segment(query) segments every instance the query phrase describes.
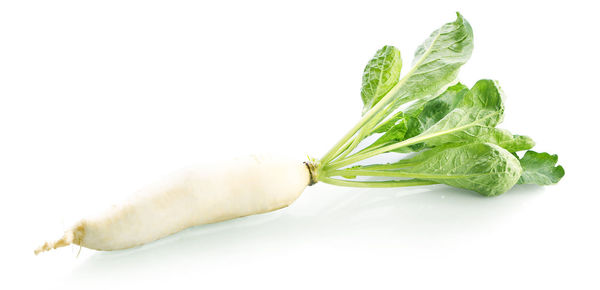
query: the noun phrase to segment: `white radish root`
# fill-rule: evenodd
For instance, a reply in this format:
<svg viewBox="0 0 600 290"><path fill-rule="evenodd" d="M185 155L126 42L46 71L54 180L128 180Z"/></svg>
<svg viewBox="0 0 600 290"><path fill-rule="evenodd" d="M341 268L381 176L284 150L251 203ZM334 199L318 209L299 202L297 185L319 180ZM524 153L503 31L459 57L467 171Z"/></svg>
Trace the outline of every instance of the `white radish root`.
<svg viewBox="0 0 600 290"><path fill-rule="evenodd" d="M34 254L73 244L96 250L115 250L129 248L148 243L190 227L198 225L217 222L239 217L268 212L288 206L296 200L311 180L311 175L306 164L297 161L278 158L271 156L249 156L224 163L209 165L182 171L159 183L138 192L123 204L113 206L110 210L98 216L84 219L75 224L71 229L67 230L62 238L54 242L47 242L35 250Z"/></svg>

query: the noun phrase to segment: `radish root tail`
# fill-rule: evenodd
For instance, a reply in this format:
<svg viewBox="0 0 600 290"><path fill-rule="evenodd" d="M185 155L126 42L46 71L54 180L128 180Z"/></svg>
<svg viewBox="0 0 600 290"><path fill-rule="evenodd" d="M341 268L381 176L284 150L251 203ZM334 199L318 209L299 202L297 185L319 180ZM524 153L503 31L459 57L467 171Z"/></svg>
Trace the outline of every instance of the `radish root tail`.
<svg viewBox="0 0 600 290"><path fill-rule="evenodd" d="M34 250L34 254L37 255L42 252L48 251L54 249L58 249L56 248L67 246L73 243L73 232L68 230L62 238L56 241L52 242L46 242L41 246Z"/></svg>
<svg viewBox="0 0 600 290"><path fill-rule="evenodd" d="M73 244L81 244L81 240L83 236L84 231L83 230L83 225L80 224L75 228L65 232L62 238L53 242L46 242L41 246L34 250L34 254L37 255L42 252L48 251Z"/></svg>

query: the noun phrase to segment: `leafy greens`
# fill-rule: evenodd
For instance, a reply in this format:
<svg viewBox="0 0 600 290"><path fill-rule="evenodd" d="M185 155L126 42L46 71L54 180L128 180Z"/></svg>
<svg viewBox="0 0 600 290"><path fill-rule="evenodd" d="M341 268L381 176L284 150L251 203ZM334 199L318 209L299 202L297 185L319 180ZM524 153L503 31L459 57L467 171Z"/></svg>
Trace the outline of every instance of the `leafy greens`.
<svg viewBox="0 0 600 290"><path fill-rule="evenodd" d="M362 119L317 163L317 179L324 182L344 186L369 187L396 187L435 184L443 184L475 191L487 196L494 196L504 193L518 183L546 185L557 183L564 175L562 166L556 166L557 156L529 150L536 144L531 138L523 135L514 135L507 130L496 128L503 121L504 105L504 94L497 81L485 79L478 81L470 88L456 81L459 69L470 58L473 47L473 33L470 25L464 17L457 12L457 19L434 31L416 50L412 68L401 78L402 60L398 48L387 45L380 49L367 64L363 73L361 95L364 106ZM382 164L356 165L361 161L388 152L417 153L393 163ZM376 181L358 178L376 176L385 179ZM528 150L521 159L516 152Z"/></svg>

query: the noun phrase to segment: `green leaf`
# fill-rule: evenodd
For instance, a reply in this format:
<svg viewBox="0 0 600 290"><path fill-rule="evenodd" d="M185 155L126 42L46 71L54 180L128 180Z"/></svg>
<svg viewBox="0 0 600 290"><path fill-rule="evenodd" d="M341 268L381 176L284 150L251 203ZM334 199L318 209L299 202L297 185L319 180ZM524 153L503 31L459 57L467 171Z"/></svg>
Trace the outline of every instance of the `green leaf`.
<svg viewBox="0 0 600 290"><path fill-rule="evenodd" d="M408 113L403 114L400 118L392 120L394 124L383 126L389 130L373 143L367 149L393 144L418 136L434 135L441 131L446 131L450 129L464 127L464 128L438 136L424 143L420 143L400 148L393 152L403 152L418 151L426 147L431 147L449 143L491 142L499 145L503 142L511 146L512 136L504 136L502 131L498 131L493 127L501 121L503 111L502 92L496 82L491 80L479 80L471 90L460 83L448 88L445 92L433 99L415 104L407 109Z"/></svg>
<svg viewBox="0 0 600 290"><path fill-rule="evenodd" d="M494 131L494 127L502 121L504 109L502 100L503 94L496 81L489 80L479 80L464 97L459 105L453 110L418 136L422 139L426 139L425 144L430 147L442 145L446 143L464 143L480 141L482 137L492 135Z"/></svg>
<svg viewBox="0 0 600 290"><path fill-rule="evenodd" d="M405 139L411 138L419 135L439 122L448 114L461 105L465 96L469 94L469 89L461 83L455 85L450 87L441 95L427 102L423 106L423 108L415 118L407 120L409 124ZM419 151L425 147L423 143L408 146L395 151L397 152L404 152Z"/></svg>
<svg viewBox="0 0 600 290"><path fill-rule="evenodd" d="M402 172L411 173L410 177L437 182L460 188L472 190L487 196L493 196L501 194L510 189L518 181L522 171L518 159L506 150L496 145L488 143L473 143L460 146L453 145L440 147L425 151L410 159L403 160L404 166L410 165L411 161L413 166L397 169Z"/></svg>
<svg viewBox="0 0 600 290"><path fill-rule="evenodd" d="M365 113L381 100L386 93L390 92L393 87L398 84L398 90L393 93L395 101L393 108L410 101L428 97L431 98L437 96L456 80L460 67L470 58L473 47L473 35L471 26L461 14L457 13L457 18L454 22L448 23L433 32L417 49L414 56L412 68L403 79L403 83L399 84L398 78L400 74L401 63L400 52L392 46L385 46L378 51L366 67L363 76L363 83L361 94L364 105L363 114Z"/></svg>
<svg viewBox="0 0 600 290"><path fill-rule="evenodd" d="M387 93L398 83L402 66L402 63L400 51L396 48L392 46L383 46L368 63L365 68L362 79L361 97L364 105L363 114L365 113L379 102L383 97Z"/></svg>
<svg viewBox="0 0 600 290"><path fill-rule="evenodd" d="M404 118L396 124L392 126L380 137L373 143L367 148L377 147L383 145L396 143L405 140L405 134L407 133L409 120L412 120L412 116Z"/></svg>
<svg viewBox="0 0 600 290"><path fill-rule="evenodd" d="M348 178L353 178L357 176L380 176L410 178L435 182L475 191L483 195L492 196L502 194L514 186L521 175L522 169L518 159L506 150L494 144L486 143L472 143L470 144L450 144L423 151L413 157L389 164L360 165L336 171L331 173Z"/></svg>
<svg viewBox="0 0 600 290"><path fill-rule="evenodd" d="M504 108L502 103L503 93L496 81L489 80L480 80L470 90L460 83L450 87L442 94L430 100L417 103L406 110L412 112L399 115L403 118L393 118L381 127L389 129L369 147L373 148L402 141L422 134L426 135L456 127L465 126L464 130L441 136L424 143L415 144L408 147L400 148L394 152L405 152L422 150L426 145L430 147L453 142L467 143L472 142L491 142L502 146L500 142L507 146L517 147L528 140L521 138L513 140L512 136L505 136L503 131L498 131L493 127L501 121ZM388 125L392 121L396 123Z"/></svg>
<svg viewBox="0 0 600 290"><path fill-rule="evenodd" d="M399 83L397 89L392 91L393 104L388 110L393 110L399 106L410 101L425 98L432 98L445 91L448 86L455 82L460 68L463 64L467 62L471 55L473 47L473 35L471 26L463 16L457 13L457 19L453 22L445 24L440 29L436 30L417 48L413 61L413 67Z"/></svg>
<svg viewBox="0 0 600 290"><path fill-rule="evenodd" d="M511 134L508 130L495 128L489 135L485 136L481 139L487 142L496 144L504 148L508 151L512 153L525 150L529 150L535 146L535 142L530 137L522 135L515 135Z"/></svg>
<svg viewBox="0 0 600 290"><path fill-rule="evenodd" d="M411 70L381 98L374 98L378 101L372 102L370 98L365 99L371 103L366 102L363 94L363 100L365 107L363 114L380 101L385 99L385 105L377 115L373 123L377 125L401 105L415 100L422 103L439 95L455 82L460 68L470 58L473 47L473 34L469 23L458 13L455 22L447 23L433 33L416 50ZM396 115L387 119L396 119ZM363 88L365 88L365 82L363 77ZM373 131L378 131L377 127L382 128L377 126ZM383 126L389 128L389 124Z"/></svg>
<svg viewBox="0 0 600 290"><path fill-rule="evenodd" d="M403 120L405 115L404 112L400 111L394 115L379 126L373 129L373 130L369 135L376 133L384 133L388 131L393 127L399 123L404 121Z"/></svg>
<svg viewBox="0 0 600 290"><path fill-rule="evenodd" d="M547 153L538 153L534 151L527 151L520 160L521 167L523 168L523 172L518 182L520 184L529 184L548 185L557 183L565 174L564 170L562 166L555 166L558 159L558 155L551 155Z"/></svg>
<svg viewBox="0 0 600 290"><path fill-rule="evenodd" d="M400 112L377 129L374 133L385 133L370 146L370 148L396 143L418 135L442 119L442 118L459 105L464 97L470 91L467 87L460 83L450 87L442 94L430 100L418 102L406 109L406 113ZM407 148L402 148L401 152L417 151L423 148L422 144L417 144Z"/></svg>
<svg viewBox="0 0 600 290"><path fill-rule="evenodd" d="M450 112L461 104L466 94L468 94L469 90L465 85L459 83L450 87L443 93L437 97L423 104L417 118L419 123L417 128L417 126L411 128L414 132L411 136L415 136L421 133L424 128L429 128L438 122Z"/></svg>

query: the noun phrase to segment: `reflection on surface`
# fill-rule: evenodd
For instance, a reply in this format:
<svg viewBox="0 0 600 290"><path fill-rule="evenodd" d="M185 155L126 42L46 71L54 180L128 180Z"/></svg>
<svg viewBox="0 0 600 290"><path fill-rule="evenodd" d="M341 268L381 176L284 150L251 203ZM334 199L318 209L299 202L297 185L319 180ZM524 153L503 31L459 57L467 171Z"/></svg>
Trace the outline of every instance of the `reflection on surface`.
<svg viewBox="0 0 600 290"><path fill-rule="evenodd" d="M149 272L177 271L185 266L198 269L224 266L235 261L250 261L258 259L270 259L274 255L294 255L293 252L309 252L315 249L346 245L367 246L376 244L380 247L389 247L398 251L427 252L427 248L452 247L474 240L479 236L493 231L497 221L508 217L543 191L542 187L532 186L518 186L502 196L492 198L484 197L472 192L440 185L421 187L393 189L365 189L341 188L320 184L306 190L302 197L290 207L279 211L213 224L194 227L147 245L127 250L108 252L96 252L84 249L81 264L73 271L70 281L113 279L145 275Z"/></svg>

